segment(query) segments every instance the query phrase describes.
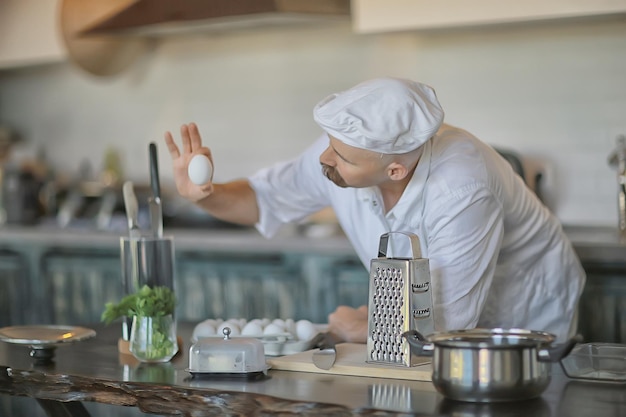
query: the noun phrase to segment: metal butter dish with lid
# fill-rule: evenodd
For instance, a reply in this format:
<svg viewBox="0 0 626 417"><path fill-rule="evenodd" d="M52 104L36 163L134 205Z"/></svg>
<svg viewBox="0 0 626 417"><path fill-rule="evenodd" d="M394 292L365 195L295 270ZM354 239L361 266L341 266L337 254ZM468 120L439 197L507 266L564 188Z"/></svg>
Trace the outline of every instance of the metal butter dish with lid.
<svg viewBox="0 0 626 417"><path fill-rule="evenodd" d="M189 356L189 366L188 371L195 377L235 377L254 378L264 376L268 369L265 359L263 342L255 338L230 338L231 329L226 326L223 330L224 337L213 337L201 338L190 347Z"/></svg>

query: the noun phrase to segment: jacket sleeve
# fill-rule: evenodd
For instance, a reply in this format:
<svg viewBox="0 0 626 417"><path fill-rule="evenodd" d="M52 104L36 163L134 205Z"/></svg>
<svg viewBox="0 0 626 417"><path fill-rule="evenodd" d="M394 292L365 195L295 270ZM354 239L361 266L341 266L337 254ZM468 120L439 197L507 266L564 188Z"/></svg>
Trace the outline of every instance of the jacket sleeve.
<svg viewBox="0 0 626 417"><path fill-rule="evenodd" d="M433 285L433 298L435 317L436 330L452 330L476 327L485 305L490 288L493 283L495 270L504 233L502 206L487 188L478 184L471 184L445 199L436 199L437 203L425 209L425 225L431 274Z"/></svg>
<svg viewBox="0 0 626 417"><path fill-rule="evenodd" d="M293 222L297 222L329 205L329 201L326 192L329 181L323 176L319 161L319 156L328 145L328 137L324 134L298 157L290 161L282 162L261 170L248 178L251 186L255 192L259 211L259 221L256 225L257 230L266 237L271 237L276 234L282 225Z"/></svg>

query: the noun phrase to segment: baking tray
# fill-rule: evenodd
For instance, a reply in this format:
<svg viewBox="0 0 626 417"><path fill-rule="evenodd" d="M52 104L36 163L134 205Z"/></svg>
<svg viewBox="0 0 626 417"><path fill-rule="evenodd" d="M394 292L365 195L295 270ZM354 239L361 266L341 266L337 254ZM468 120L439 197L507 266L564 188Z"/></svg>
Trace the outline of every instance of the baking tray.
<svg viewBox="0 0 626 417"><path fill-rule="evenodd" d="M593 381L616 382L626 383L626 345L610 343L587 343L577 345L568 356L561 360L561 365L566 375L572 379L576 379Z"/></svg>

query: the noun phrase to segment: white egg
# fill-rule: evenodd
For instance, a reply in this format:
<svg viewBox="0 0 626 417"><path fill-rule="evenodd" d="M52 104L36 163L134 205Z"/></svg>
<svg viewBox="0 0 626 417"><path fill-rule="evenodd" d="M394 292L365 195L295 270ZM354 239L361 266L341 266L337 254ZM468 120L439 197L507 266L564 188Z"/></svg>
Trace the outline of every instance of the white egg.
<svg viewBox="0 0 626 417"><path fill-rule="evenodd" d="M264 325L261 319L255 318L257 319L253 319L248 322L249 323L253 323L257 324L262 327L264 326Z"/></svg>
<svg viewBox="0 0 626 417"><path fill-rule="evenodd" d="M296 324L296 335L299 340L309 340L313 338L317 332L317 330L313 324L308 320L299 320Z"/></svg>
<svg viewBox="0 0 626 417"><path fill-rule="evenodd" d="M297 332L296 331L296 324L294 320L290 318L289 318L285 320L285 330L295 336L296 336Z"/></svg>
<svg viewBox="0 0 626 417"><path fill-rule="evenodd" d="M272 323L269 323L263 330L263 334L266 335L277 335L282 334L284 333L284 329Z"/></svg>
<svg viewBox="0 0 626 417"><path fill-rule="evenodd" d="M237 336L241 334L241 330L238 325L238 324L225 321L225 322L221 323L217 329L217 335L220 336L224 335L223 331L226 327L230 328L231 332L230 331L230 336Z"/></svg>
<svg viewBox="0 0 626 417"><path fill-rule="evenodd" d="M274 324L284 329L285 327L285 321L283 319L277 318L272 321L272 324Z"/></svg>
<svg viewBox="0 0 626 417"><path fill-rule="evenodd" d="M211 162L207 156L203 155L195 155L189 163L188 168L188 174L189 178L194 184L199 185L203 185L211 180L213 171L213 167Z"/></svg>
<svg viewBox="0 0 626 417"><path fill-rule="evenodd" d="M210 324L212 326L216 327L220 324L214 319L207 319L202 322L203 323Z"/></svg>
<svg viewBox="0 0 626 417"><path fill-rule="evenodd" d="M204 337L212 337L216 335L216 330L215 326L211 323L204 321L195 326L192 336L192 340L197 340Z"/></svg>
<svg viewBox="0 0 626 417"><path fill-rule="evenodd" d="M242 335L249 336L257 337L263 335L263 329L260 323L256 323L252 321L250 322L249 322L242 328L241 333Z"/></svg>
<svg viewBox="0 0 626 417"><path fill-rule="evenodd" d="M261 321L263 327L264 327L270 324L271 322L272 321L268 318L262 318Z"/></svg>

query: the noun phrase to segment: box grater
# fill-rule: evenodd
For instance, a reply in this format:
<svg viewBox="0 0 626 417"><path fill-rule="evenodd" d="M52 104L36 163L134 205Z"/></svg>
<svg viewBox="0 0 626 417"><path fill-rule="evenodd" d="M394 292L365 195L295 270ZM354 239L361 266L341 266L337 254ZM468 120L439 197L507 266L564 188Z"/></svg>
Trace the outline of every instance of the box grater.
<svg viewBox="0 0 626 417"><path fill-rule="evenodd" d="M432 333L434 329L433 311L429 264L429 260L421 257L419 239L415 234L402 232L391 232L382 235L380 239L378 258L371 260L368 313L367 362L410 366L414 366L416 357L411 354L410 344L400 335L408 330L416 330L425 335ZM386 258L388 241L391 234L401 234L410 239L413 258Z"/></svg>

